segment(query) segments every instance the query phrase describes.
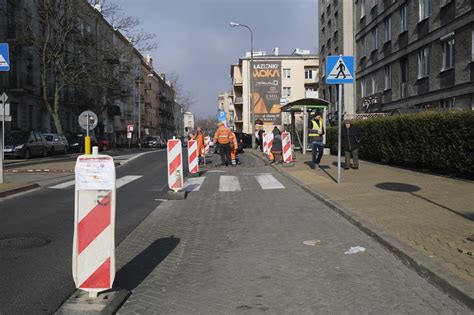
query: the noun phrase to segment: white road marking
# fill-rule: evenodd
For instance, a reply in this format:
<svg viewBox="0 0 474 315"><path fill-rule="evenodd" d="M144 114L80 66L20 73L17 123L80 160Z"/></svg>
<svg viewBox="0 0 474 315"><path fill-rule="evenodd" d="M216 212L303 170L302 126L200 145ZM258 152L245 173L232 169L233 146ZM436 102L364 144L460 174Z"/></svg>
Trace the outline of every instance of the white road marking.
<svg viewBox="0 0 474 315"><path fill-rule="evenodd" d="M130 175L122 177L120 179L116 180L116 189L117 189L125 185L142 177L142 176L133 175Z"/></svg>
<svg viewBox="0 0 474 315"><path fill-rule="evenodd" d="M219 191L221 192L240 191L241 191L241 188L238 179L238 177L234 176L226 176L222 175L224 176L220 176L219 187Z"/></svg>
<svg viewBox="0 0 474 315"><path fill-rule="evenodd" d="M260 185L262 189L266 190L275 189L282 189L286 188L272 175L270 174L267 174L263 175L259 175L255 176L256 179Z"/></svg>
<svg viewBox="0 0 474 315"><path fill-rule="evenodd" d="M53 186L52 186L48 188L55 189L64 189L74 185L75 184L75 180L71 180L71 181L66 182Z"/></svg>
<svg viewBox="0 0 474 315"><path fill-rule="evenodd" d="M183 189L186 193L187 192L199 191L200 188L205 179L205 177L200 177L198 178L191 178L187 179L184 185Z"/></svg>
<svg viewBox="0 0 474 315"><path fill-rule="evenodd" d="M211 170L206 173L225 173L228 171L218 170Z"/></svg>
<svg viewBox="0 0 474 315"><path fill-rule="evenodd" d="M164 184L160 189L160 191L163 191L168 187L168 183Z"/></svg>

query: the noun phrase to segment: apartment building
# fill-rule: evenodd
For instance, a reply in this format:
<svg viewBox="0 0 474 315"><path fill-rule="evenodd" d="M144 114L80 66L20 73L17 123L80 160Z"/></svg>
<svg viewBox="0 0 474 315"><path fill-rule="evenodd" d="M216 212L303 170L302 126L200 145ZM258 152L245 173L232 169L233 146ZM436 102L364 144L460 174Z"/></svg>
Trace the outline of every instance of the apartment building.
<svg viewBox="0 0 474 315"><path fill-rule="evenodd" d="M227 92L223 92L218 95L218 110L223 111L226 113L226 123L228 127L236 129L235 128L235 108L233 102L233 96L231 92L225 91Z"/></svg>
<svg viewBox="0 0 474 315"><path fill-rule="evenodd" d="M195 117L193 113L191 112L185 112L183 116L184 124L184 131L185 135L187 135L192 132L194 132L195 126Z"/></svg>
<svg viewBox="0 0 474 315"><path fill-rule="evenodd" d="M244 57L239 59L239 63L231 65L232 93L235 112L235 128L246 133L252 134L252 120L263 122L265 129L271 130L275 125L281 128L288 124L290 118L280 112L281 105L300 99L318 96L319 72L319 60L317 56L312 54L307 50L296 49L289 55L279 55L276 48L273 55L268 55L264 52L254 52L252 79L252 100L250 100L249 90L250 82L249 72L250 60L250 52Z"/></svg>
<svg viewBox="0 0 474 315"><path fill-rule="evenodd" d="M366 112L413 111L429 109L474 109L474 1L438 0L418 0L414 1L398 0L357 0L355 9L356 31L356 81L357 97L356 106L358 112Z"/></svg>
<svg viewBox="0 0 474 315"><path fill-rule="evenodd" d="M339 55L346 55L351 56L355 55L354 26L354 1L338 0L318 0L319 14L319 48L320 70L319 97L332 103L328 109L330 115L334 115L337 110L337 103L338 99L337 86L325 84L326 76L326 61L328 56ZM350 115L355 113L355 90L352 84L347 84L343 86L343 112Z"/></svg>

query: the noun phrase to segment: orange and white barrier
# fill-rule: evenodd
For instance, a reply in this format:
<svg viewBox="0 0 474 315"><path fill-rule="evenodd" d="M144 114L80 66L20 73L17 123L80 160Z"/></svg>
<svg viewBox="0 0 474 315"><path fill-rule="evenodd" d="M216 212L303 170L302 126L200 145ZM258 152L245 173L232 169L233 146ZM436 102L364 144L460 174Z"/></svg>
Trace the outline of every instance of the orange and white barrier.
<svg viewBox="0 0 474 315"><path fill-rule="evenodd" d="M288 132L283 132L282 134L282 138L283 158L283 162L286 163L291 163L293 162L291 137L291 134Z"/></svg>
<svg viewBox="0 0 474 315"><path fill-rule="evenodd" d="M182 159L182 147L180 139L170 139L167 143L167 152L168 174L168 185L170 189L176 192L182 189L184 185Z"/></svg>
<svg viewBox="0 0 474 315"><path fill-rule="evenodd" d="M197 141L195 140L189 140L188 143L188 163L189 173L192 174L199 174L199 156L198 152Z"/></svg>
<svg viewBox="0 0 474 315"><path fill-rule="evenodd" d="M94 147L94 155L82 155L77 158L75 169L75 215L72 264L73 277L77 288L89 292L90 297L96 297L99 292L111 289L115 275L115 221L116 179L114 162L112 157L105 155L98 155L97 147Z"/></svg>
<svg viewBox="0 0 474 315"><path fill-rule="evenodd" d="M263 150L264 154L269 154L273 145L273 134L271 133L264 133L263 135L264 143Z"/></svg>

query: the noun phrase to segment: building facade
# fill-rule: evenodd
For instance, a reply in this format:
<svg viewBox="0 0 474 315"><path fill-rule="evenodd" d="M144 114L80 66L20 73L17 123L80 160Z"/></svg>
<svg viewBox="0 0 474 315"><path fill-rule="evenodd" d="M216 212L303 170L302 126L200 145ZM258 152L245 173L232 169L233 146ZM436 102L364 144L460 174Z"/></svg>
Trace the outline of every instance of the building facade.
<svg viewBox="0 0 474 315"><path fill-rule="evenodd" d="M187 134L194 132L195 126L195 117L193 113L189 112L184 112L183 117L184 127L184 131L185 135L189 135Z"/></svg>
<svg viewBox="0 0 474 315"><path fill-rule="evenodd" d="M318 0L319 11L319 42L320 74L319 97L330 102L329 113L334 116L337 110L337 103L338 99L337 86L325 84L326 76L326 61L328 56L335 55L346 55L351 56L355 55L354 24L354 1L336 0ZM356 112L355 103L355 90L352 84L347 84L343 86L343 112L347 114L352 114Z"/></svg>
<svg viewBox="0 0 474 315"><path fill-rule="evenodd" d="M233 96L231 92L225 91L227 92L223 92L218 95L218 110L220 111L224 111L226 114L226 125L231 128L235 129L235 108L233 102Z"/></svg>
<svg viewBox="0 0 474 315"><path fill-rule="evenodd" d="M356 23L356 81L357 95L356 106L358 112L416 111L430 109L474 109L474 3L470 1L440 0L395 1L359 0L356 3L355 17Z"/></svg>
<svg viewBox="0 0 474 315"><path fill-rule="evenodd" d="M270 130L275 126L283 128L289 123L289 116L282 114L280 110L282 105L299 99L318 96L319 74L319 58L306 50L297 49L290 55L278 55L278 49L275 49L276 54L267 56L265 52L254 52L252 79L249 75L250 54L240 59L238 64L231 65L232 93L235 115L235 129L249 134L253 133L251 120L263 122L265 129ZM252 99L250 99L249 93L250 79L252 83ZM254 108L251 110L251 103Z"/></svg>

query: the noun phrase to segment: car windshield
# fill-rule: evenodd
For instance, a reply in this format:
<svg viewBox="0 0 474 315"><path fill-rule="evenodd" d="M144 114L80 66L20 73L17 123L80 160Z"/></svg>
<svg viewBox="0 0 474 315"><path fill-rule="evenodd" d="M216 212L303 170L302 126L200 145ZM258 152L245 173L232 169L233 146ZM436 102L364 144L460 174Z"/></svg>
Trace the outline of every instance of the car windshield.
<svg viewBox="0 0 474 315"><path fill-rule="evenodd" d="M30 132L13 132L15 133L11 133L6 139L4 144L9 145L22 144L28 140L30 134L28 133Z"/></svg>
<svg viewBox="0 0 474 315"><path fill-rule="evenodd" d="M44 136L47 141L53 141L53 136L51 135L44 135Z"/></svg>

